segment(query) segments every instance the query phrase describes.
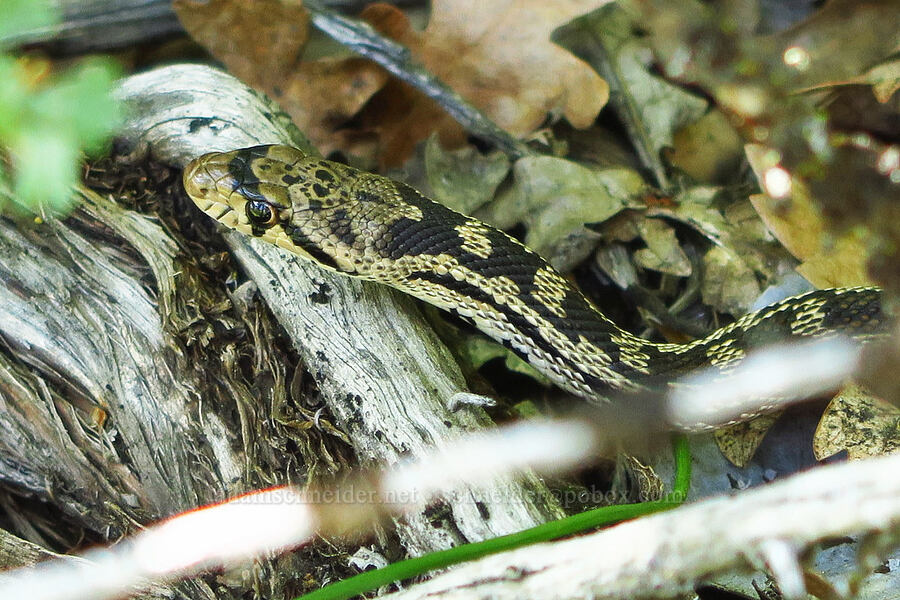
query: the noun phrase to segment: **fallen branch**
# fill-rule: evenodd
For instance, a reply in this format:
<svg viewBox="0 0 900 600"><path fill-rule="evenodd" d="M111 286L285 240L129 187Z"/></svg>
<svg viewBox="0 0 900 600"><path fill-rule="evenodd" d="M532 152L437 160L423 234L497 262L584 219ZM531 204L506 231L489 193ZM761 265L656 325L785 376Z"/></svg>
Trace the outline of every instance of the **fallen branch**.
<svg viewBox="0 0 900 600"><path fill-rule="evenodd" d="M766 565L787 598L806 597L798 555L815 544L832 538L854 534L884 534L885 551L898 542L900 526L900 454L869 460L828 466L734 496L715 498L627 523L594 534L560 542L536 545L468 563L404 591L386 596L392 600L440 600L486 598L494 600L533 598L552 600L583 598L604 600L672 598L692 590L696 582L714 574Z"/></svg>

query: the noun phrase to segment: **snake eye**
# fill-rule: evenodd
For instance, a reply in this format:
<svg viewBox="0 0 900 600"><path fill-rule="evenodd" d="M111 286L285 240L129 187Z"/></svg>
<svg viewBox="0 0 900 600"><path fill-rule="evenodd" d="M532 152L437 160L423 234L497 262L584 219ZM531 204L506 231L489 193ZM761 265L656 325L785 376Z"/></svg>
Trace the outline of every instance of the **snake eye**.
<svg viewBox="0 0 900 600"><path fill-rule="evenodd" d="M258 200L251 200L246 203L246 213L249 220L252 224L260 226L269 226L273 224L275 220L275 215L269 205L265 202Z"/></svg>

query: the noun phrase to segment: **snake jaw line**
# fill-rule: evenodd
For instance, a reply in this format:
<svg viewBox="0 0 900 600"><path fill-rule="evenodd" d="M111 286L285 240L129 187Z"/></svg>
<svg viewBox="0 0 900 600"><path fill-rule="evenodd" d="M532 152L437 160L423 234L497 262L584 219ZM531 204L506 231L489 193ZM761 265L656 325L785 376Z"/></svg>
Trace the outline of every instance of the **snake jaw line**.
<svg viewBox="0 0 900 600"><path fill-rule="evenodd" d="M229 174L216 167L215 160L217 153L211 153L202 156L189 164L184 170L182 178L184 189L199 209L217 221L231 228L237 228L241 225L239 213L234 210L233 202L230 198L235 187ZM242 203L247 201L240 197Z"/></svg>

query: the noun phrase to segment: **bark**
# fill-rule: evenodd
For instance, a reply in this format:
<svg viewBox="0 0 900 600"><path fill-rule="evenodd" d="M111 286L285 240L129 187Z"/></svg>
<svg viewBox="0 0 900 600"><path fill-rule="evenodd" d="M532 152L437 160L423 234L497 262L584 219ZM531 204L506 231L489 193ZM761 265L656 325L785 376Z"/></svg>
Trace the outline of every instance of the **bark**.
<svg viewBox="0 0 900 600"><path fill-rule="evenodd" d="M246 488L240 447L234 445L224 420L217 413L203 409L197 370L186 358L163 315L175 298L174 283L178 269L177 246L152 217L126 210L84 189L80 211L65 221L50 220L39 225L0 220L0 501L8 527L41 546L67 549L83 539L113 541L144 523L225 498ZM189 598L211 598L216 596L201 580L177 586Z"/></svg>
<svg viewBox="0 0 900 600"><path fill-rule="evenodd" d="M0 474L7 485L54 505L81 526L116 537L129 528L131 520L152 520L223 498L240 471L240 459L232 452L213 453L210 448L230 446L224 425L212 414L199 421L195 371L171 344L157 306L172 291L177 247L150 217L127 211L87 193L79 215L65 222L53 220L35 227L0 219L0 335L8 353L0 355L0 416L2 459ZM158 284L157 295L141 281L148 266ZM132 251L139 251L146 261L142 270L136 267ZM131 249L120 246L126 239Z"/></svg>

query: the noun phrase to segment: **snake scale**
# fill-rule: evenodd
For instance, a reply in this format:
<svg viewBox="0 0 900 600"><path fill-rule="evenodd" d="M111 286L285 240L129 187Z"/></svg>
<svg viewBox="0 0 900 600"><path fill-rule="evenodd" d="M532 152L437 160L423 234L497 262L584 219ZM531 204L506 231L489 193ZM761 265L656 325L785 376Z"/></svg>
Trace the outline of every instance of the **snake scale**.
<svg viewBox="0 0 900 600"><path fill-rule="evenodd" d="M685 344L653 343L619 328L542 258L509 235L434 202L403 183L314 157L287 146L269 145L204 155L187 165L182 179L187 193L200 209L225 226L272 243L340 273L389 285L426 302L452 312L515 352L563 389L589 400L600 400L611 390L635 390L659 384L697 368L712 365L725 369L739 362L750 348L798 337L819 336L840 332L860 339L877 334L883 323L879 289L867 287L825 289L790 298L743 317L701 339Z"/></svg>

